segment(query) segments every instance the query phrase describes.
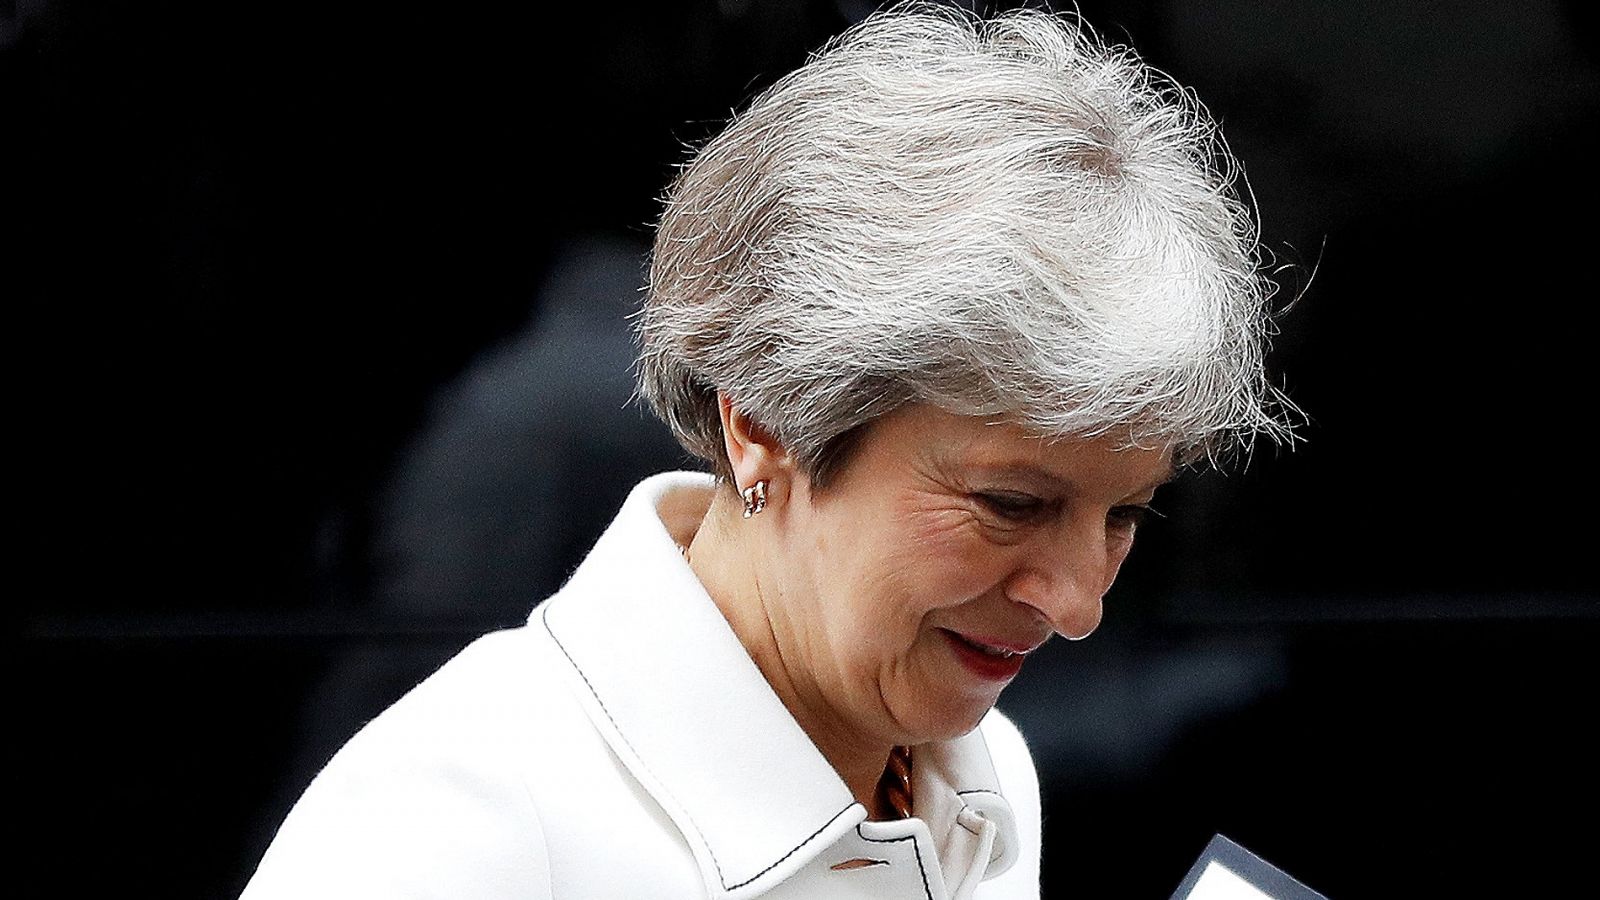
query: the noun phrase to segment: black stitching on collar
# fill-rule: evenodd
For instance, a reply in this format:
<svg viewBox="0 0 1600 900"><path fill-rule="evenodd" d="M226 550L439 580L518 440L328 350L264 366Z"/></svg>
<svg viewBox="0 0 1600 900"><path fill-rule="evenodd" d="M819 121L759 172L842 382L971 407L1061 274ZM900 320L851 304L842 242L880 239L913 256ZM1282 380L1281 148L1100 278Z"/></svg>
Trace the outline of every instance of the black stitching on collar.
<svg viewBox="0 0 1600 900"><path fill-rule="evenodd" d="M540 617L546 631L563 655L578 673L619 736L640 764L649 772L643 758L632 745L582 669L555 634L548 621L548 604L540 609ZM841 810L799 844L770 865L745 881L730 886L708 841L704 844L717 872L723 891L732 891L751 883L778 866L805 846L857 804L853 803ZM673 802L688 816L687 808L668 792ZM666 791L665 784L651 772L651 777ZM690 819L697 832L703 833L698 825ZM926 874L923 879L926 892L927 888ZM918 862L920 868L922 864L919 851Z"/></svg>
<svg viewBox="0 0 1600 900"><path fill-rule="evenodd" d="M897 838L879 839L870 838L861 832L860 824L856 828L858 836L864 841L876 843L896 843L908 840L912 841L914 851L927 900L934 900L928 881L920 851L920 847L913 834Z"/></svg>
<svg viewBox="0 0 1600 900"><path fill-rule="evenodd" d="M822 826L791 850L765 869L745 881L735 885L725 886L725 890L733 890L753 882L780 864L818 836L821 832L825 830L844 814L854 807L854 802L833 816Z"/></svg>

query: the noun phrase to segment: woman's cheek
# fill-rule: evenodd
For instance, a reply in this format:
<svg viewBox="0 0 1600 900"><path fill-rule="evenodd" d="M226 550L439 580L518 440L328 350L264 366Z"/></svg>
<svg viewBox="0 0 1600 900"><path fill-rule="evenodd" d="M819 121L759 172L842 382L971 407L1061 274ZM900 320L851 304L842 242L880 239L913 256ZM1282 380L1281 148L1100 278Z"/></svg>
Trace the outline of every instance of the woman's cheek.
<svg viewBox="0 0 1600 900"><path fill-rule="evenodd" d="M895 548L897 568L921 584L923 592L933 591L941 596L926 599L945 605L974 598L985 590L987 574L994 566L996 556L1004 553L986 536L986 526L967 508L945 507L922 512L911 521L911 527Z"/></svg>
<svg viewBox="0 0 1600 900"><path fill-rule="evenodd" d="M975 537L981 533L982 525L968 509L952 506L920 510L908 517L909 527L904 535L902 546L908 553L919 554L928 560L956 553L963 554L969 551Z"/></svg>

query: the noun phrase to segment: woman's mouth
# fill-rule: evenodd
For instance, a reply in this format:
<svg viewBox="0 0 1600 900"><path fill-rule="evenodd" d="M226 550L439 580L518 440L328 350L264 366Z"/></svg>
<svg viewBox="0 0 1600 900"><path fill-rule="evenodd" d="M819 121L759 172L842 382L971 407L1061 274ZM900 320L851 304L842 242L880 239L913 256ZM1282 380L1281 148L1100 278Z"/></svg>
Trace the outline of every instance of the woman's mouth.
<svg viewBox="0 0 1600 900"><path fill-rule="evenodd" d="M947 629L940 629L958 660L973 674L985 680L1007 682L1019 672L1029 650L958 633Z"/></svg>

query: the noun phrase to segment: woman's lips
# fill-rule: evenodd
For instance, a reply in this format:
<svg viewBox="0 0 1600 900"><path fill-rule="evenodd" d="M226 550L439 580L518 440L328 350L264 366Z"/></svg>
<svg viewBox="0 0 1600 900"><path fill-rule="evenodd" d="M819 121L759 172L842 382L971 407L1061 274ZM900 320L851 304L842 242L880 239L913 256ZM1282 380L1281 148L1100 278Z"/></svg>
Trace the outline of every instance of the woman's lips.
<svg viewBox="0 0 1600 900"><path fill-rule="evenodd" d="M972 673L983 679L1000 682L1009 681L1019 672L1029 649L1020 649L1003 642L991 643L975 637L968 637L947 629L940 629L958 660Z"/></svg>

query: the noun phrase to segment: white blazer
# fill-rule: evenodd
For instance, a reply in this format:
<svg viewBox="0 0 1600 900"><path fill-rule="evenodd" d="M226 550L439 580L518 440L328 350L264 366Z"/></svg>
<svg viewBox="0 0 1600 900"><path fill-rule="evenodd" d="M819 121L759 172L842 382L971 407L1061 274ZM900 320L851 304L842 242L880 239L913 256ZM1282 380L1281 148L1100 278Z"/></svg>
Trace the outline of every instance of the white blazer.
<svg viewBox="0 0 1600 900"><path fill-rule="evenodd" d="M708 476L675 472L644 480L565 587L534 610L527 626L483 636L358 733L320 773L286 819L243 895L244 900L327 898L495 898L713 898L907 898L953 900L1037 897L1040 842L1039 786L1026 747L1013 725L995 711L965 738L914 747L914 819L874 823L782 705L681 556L662 517L703 510L713 485Z"/></svg>

